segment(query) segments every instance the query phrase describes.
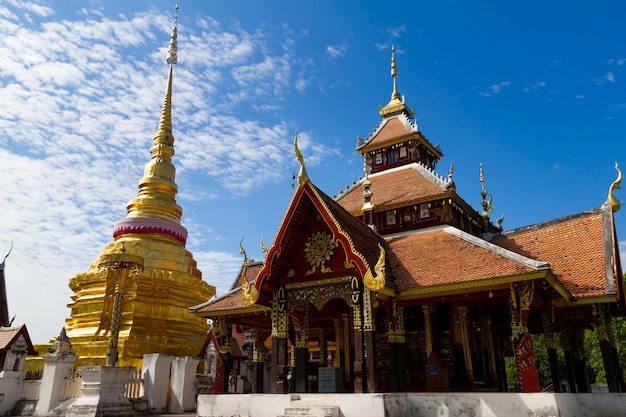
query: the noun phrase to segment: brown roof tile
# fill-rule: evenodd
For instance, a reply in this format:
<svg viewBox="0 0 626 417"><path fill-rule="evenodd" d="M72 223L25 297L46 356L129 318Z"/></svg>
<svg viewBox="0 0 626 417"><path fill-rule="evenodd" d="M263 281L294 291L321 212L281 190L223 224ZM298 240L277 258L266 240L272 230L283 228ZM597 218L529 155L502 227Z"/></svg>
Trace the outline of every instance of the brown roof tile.
<svg viewBox="0 0 626 417"><path fill-rule="evenodd" d="M375 136L367 143L366 148L377 148L387 143L395 143L398 139L408 135L411 133L406 127L404 123L397 117L394 117L387 120L379 131L375 133Z"/></svg>
<svg viewBox="0 0 626 417"><path fill-rule="evenodd" d="M369 177L371 184L370 189L372 193L372 201L375 207L381 207L405 202L442 194L446 191L443 187L434 184L437 177L433 174L433 182L417 171L416 164L411 164L377 174L375 174ZM338 197L336 201L345 209L352 214L359 213L364 203L362 181L360 181L357 185Z"/></svg>
<svg viewBox="0 0 626 417"><path fill-rule="evenodd" d="M538 263L511 253L502 251L494 245L449 226L443 228L439 227L391 239L388 243L391 250L389 261L393 275L393 286L400 291L414 288L443 285L464 282L478 281L492 278L509 276L533 272L537 270Z"/></svg>
<svg viewBox="0 0 626 417"><path fill-rule="evenodd" d="M603 216L611 215L601 208L593 210L520 229L513 230L505 233L505 237L495 240L494 243L529 257L541 259L550 263L552 271L557 278L574 297L606 296L607 290L606 263L612 260L605 258L605 239L611 239L610 231L605 230Z"/></svg>

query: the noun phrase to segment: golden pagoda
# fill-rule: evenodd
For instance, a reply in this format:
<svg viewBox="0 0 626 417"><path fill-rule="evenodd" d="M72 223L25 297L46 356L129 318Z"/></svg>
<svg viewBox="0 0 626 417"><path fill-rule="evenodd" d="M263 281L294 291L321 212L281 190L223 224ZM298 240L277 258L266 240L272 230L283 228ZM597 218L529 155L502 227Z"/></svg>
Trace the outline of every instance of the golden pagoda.
<svg viewBox="0 0 626 417"><path fill-rule="evenodd" d="M172 82L173 66L177 61L177 20L176 16L167 57L169 68L166 92L159 123L151 150L151 160L145 165L144 176L139 180L137 196L128 203L126 217L115 224L113 233L114 241L106 246L86 272L79 273L68 282L72 291L71 316L66 319L66 332L75 353L79 356L77 365L100 365L141 366L143 354L160 353L181 356L196 356L201 350L208 328L206 320L190 313L188 308L213 297L216 288L204 282L192 254L185 248L187 231L181 224L182 209L176 202L177 186L175 182L175 168L171 161L174 152L171 115Z"/></svg>

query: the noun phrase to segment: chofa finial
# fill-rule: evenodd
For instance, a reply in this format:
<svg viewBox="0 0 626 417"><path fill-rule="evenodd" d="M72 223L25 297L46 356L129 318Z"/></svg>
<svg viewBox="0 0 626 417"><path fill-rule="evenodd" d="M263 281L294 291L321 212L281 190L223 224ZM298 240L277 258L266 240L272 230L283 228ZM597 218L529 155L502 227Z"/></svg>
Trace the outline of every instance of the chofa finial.
<svg viewBox="0 0 626 417"><path fill-rule="evenodd" d="M614 189L621 189L622 173L616 161L615 164L615 168L618 172L618 176L616 180L612 183L609 189L608 198L608 202L612 208L613 212L617 212L621 208L621 204L614 194Z"/></svg>
<svg viewBox="0 0 626 417"><path fill-rule="evenodd" d="M298 147L298 133L296 130L294 141L294 150L297 158L300 163L300 170L298 176L298 184L301 185L305 184L309 179L306 170L305 166L304 159Z"/></svg>

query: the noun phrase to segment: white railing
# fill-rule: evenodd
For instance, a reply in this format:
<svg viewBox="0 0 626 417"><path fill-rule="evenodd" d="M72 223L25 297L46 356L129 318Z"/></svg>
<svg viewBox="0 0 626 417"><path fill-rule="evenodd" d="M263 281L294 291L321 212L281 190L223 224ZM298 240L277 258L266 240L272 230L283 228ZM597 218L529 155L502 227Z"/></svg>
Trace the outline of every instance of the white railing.
<svg viewBox="0 0 626 417"><path fill-rule="evenodd" d="M80 375L74 373L67 376L64 381L60 400L64 400L81 397L81 392L82 380ZM18 396L18 400L38 400L42 379L28 379L21 381ZM141 376L141 371L137 370L131 377L126 384L126 391L125 396L130 399L138 399L143 398L144 393L143 386L143 380Z"/></svg>
<svg viewBox="0 0 626 417"><path fill-rule="evenodd" d="M18 399L29 400L39 400L39 394L41 383L41 379L37 380L25 380L21 382L19 390Z"/></svg>
<svg viewBox="0 0 626 417"><path fill-rule="evenodd" d="M77 374L72 374L67 376L64 380L64 384L61 399L64 400L73 398L77 398L81 396L81 388L82 382L81 377Z"/></svg>
<svg viewBox="0 0 626 417"><path fill-rule="evenodd" d="M132 375L130 379L126 384L126 397L130 399L136 399L143 398L143 380L141 376L141 370L136 370L136 372Z"/></svg>

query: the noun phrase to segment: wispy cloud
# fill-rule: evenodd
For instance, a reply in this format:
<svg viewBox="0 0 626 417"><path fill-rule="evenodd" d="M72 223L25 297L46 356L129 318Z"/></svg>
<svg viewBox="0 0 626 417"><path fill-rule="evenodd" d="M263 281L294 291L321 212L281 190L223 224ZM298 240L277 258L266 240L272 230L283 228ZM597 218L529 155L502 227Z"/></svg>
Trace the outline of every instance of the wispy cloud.
<svg viewBox="0 0 626 417"><path fill-rule="evenodd" d="M346 53L348 49L347 43L344 42L338 45L330 45L326 47L326 53L333 58L338 58L343 57Z"/></svg>
<svg viewBox="0 0 626 417"><path fill-rule="evenodd" d="M511 81L504 81L499 83L498 83L488 87L488 90L479 92L479 95L486 97L489 97L498 94L502 91L502 89L511 85Z"/></svg>
<svg viewBox="0 0 626 417"><path fill-rule="evenodd" d="M599 86L604 85L608 83L612 83L616 82L615 76L613 72L609 71L610 72L605 73L602 77L594 79L594 83Z"/></svg>
<svg viewBox="0 0 626 417"><path fill-rule="evenodd" d="M546 83L546 82L539 80L537 80L529 86L525 87L523 91L526 93L530 92L534 90L539 90L545 88L547 84Z"/></svg>

